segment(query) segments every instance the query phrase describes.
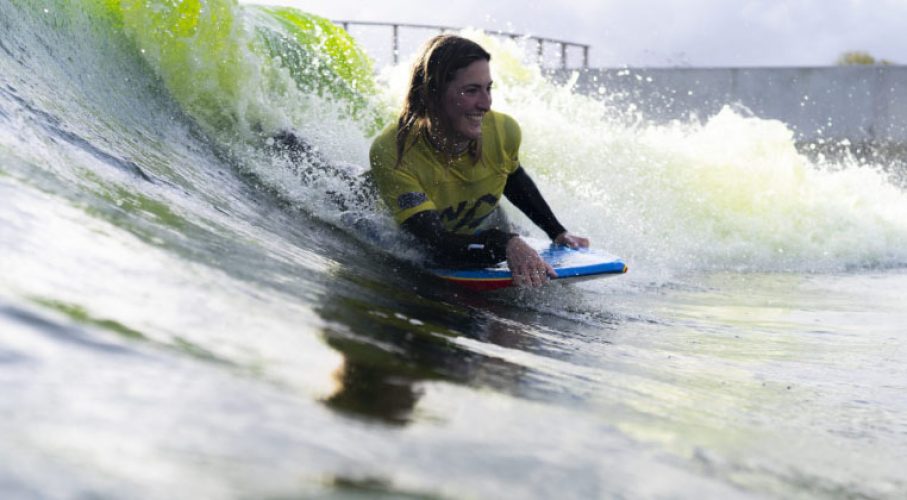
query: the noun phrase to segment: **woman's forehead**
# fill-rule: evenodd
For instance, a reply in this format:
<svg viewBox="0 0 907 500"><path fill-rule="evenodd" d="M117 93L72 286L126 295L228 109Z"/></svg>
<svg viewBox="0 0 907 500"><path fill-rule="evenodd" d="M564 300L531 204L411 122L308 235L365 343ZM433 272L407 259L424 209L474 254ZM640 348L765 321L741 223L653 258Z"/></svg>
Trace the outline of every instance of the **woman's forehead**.
<svg viewBox="0 0 907 500"><path fill-rule="evenodd" d="M457 85L482 84L487 84L491 82L490 66L488 60L477 60L465 67L458 70L454 75L452 83Z"/></svg>

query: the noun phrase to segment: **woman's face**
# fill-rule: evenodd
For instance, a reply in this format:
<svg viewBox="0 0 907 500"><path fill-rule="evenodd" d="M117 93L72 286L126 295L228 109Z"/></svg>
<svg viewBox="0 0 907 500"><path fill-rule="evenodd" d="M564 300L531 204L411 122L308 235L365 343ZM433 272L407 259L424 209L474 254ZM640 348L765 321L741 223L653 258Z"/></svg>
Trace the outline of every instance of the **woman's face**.
<svg viewBox="0 0 907 500"><path fill-rule="evenodd" d="M485 60L476 60L468 66L457 71L454 78L448 85L445 91L442 104L442 112L446 115L447 123L451 128L452 140L475 140L481 136L481 124L485 113L490 110L492 101L491 92L492 82L490 72L489 62Z"/></svg>

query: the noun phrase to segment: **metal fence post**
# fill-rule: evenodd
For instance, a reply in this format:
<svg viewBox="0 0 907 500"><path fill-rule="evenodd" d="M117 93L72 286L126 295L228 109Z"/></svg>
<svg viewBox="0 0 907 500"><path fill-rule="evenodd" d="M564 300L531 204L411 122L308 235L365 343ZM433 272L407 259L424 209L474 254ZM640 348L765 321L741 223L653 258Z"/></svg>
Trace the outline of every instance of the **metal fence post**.
<svg viewBox="0 0 907 500"><path fill-rule="evenodd" d="M393 23L393 40L392 44L393 62L395 65L398 63L399 53L399 25Z"/></svg>

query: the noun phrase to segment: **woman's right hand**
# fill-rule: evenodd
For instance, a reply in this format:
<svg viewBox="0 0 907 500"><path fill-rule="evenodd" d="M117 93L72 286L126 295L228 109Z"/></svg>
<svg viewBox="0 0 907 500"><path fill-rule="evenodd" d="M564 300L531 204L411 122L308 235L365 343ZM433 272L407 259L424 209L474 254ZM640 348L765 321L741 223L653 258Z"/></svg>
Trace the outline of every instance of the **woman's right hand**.
<svg viewBox="0 0 907 500"><path fill-rule="evenodd" d="M549 279L557 276L553 268L540 257L538 253L518 236L510 239L507 244L506 251L508 266L512 272L515 286L539 287L547 283Z"/></svg>

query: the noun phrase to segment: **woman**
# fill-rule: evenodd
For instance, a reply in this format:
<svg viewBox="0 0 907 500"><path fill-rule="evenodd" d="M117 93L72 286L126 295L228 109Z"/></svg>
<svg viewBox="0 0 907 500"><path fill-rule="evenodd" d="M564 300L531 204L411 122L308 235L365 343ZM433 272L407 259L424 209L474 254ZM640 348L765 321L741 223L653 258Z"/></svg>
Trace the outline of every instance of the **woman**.
<svg viewBox="0 0 907 500"><path fill-rule="evenodd" d="M442 35L431 39L414 65L404 108L397 123L384 130L374 141L370 154L373 176L381 196L399 224L424 244L438 264L478 267L493 265L506 259L517 285L538 287L555 275L554 270L518 235L493 223L502 193L558 244L574 247L588 247L588 239L569 234L558 221L519 162L518 154L521 137L519 126L511 117L491 110L490 54L473 41L453 35Z"/></svg>

